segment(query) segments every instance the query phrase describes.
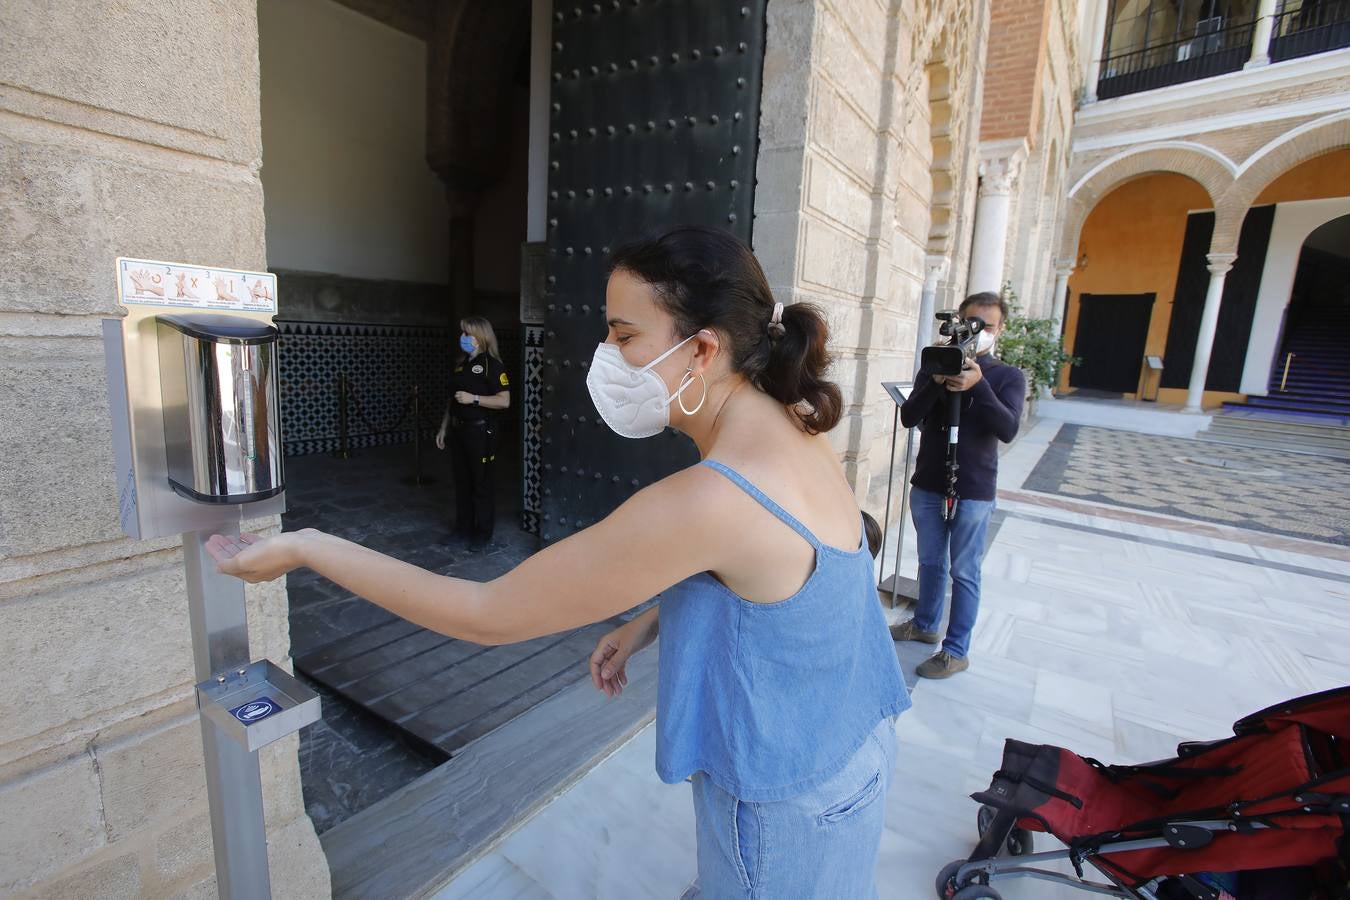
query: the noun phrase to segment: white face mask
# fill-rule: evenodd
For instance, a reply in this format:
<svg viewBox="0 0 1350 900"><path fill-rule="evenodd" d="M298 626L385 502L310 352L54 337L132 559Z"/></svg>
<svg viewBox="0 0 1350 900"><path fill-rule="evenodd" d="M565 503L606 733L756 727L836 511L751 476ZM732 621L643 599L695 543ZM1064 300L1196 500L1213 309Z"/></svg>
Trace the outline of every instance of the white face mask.
<svg viewBox="0 0 1350 900"><path fill-rule="evenodd" d="M608 426L619 435L629 438L644 438L656 435L669 425L670 406L694 380L694 376L686 371L675 393L668 395L665 383L653 369L695 336L691 335L640 369L627 362L616 345L603 343L597 347L587 377L587 385L595 407ZM687 414L693 415L701 408L703 400Z"/></svg>
<svg viewBox="0 0 1350 900"><path fill-rule="evenodd" d="M977 335L976 351L977 355L983 354L991 351L996 343L996 336L992 331L986 330L981 330Z"/></svg>

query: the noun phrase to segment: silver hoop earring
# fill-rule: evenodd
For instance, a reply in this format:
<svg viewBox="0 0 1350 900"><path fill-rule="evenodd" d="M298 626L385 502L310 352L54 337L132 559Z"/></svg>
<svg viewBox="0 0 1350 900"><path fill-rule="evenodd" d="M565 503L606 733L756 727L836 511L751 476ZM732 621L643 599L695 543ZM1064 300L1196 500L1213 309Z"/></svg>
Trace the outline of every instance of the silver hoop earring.
<svg viewBox="0 0 1350 900"><path fill-rule="evenodd" d="M701 398L699 402L692 411L686 408L683 402L683 386L677 393L676 400L682 412L687 416L692 416L698 413L701 409L706 401L708 394L708 388L705 377L701 371L698 376L702 382L703 390ZM693 383L692 379L684 385L685 387ZM692 370L688 370L687 374L692 375Z"/></svg>

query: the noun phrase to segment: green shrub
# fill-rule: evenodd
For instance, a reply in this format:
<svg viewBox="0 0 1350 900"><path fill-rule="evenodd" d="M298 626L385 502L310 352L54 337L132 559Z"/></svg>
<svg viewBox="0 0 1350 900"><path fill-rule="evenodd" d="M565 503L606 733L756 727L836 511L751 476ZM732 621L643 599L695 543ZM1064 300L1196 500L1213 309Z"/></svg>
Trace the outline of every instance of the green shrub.
<svg viewBox="0 0 1350 900"><path fill-rule="evenodd" d="M1017 296L1009 284L1005 283L1002 293L1009 306L1009 314L998 342L998 357L1004 362L1022 369L1026 377L1029 397L1037 395L1041 387L1053 387L1058 383L1059 373L1064 365L1079 365L1081 360L1064 351L1061 341L1059 324L1052 318L1032 318L1022 314Z"/></svg>

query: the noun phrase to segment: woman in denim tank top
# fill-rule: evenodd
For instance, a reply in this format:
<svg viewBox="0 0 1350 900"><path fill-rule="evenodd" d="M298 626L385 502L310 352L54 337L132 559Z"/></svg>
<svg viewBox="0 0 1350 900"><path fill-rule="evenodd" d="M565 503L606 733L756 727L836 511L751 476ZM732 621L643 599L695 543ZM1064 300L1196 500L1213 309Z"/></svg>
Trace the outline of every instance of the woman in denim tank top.
<svg viewBox="0 0 1350 900"><path fill-rule="evenodd" d="M312 529L271 537L218 535L209 545L222 571L255 582L306 566L423 627L485 645L516 642L604 620L659 595L660 603L603 637L589 663L595 687L614 697L625 688L627 659L660 636L656 764L663 781L693 783L702 898L865 898L875 896L873 876L895 751L894 718L910 704L878 601L855 494L826 435L842 417L842 392L826 378L828 333L818 308L776 303L759 264L745 244L719 230L687 227L615 250L605 296L608 333L588 370L587 384L600 415L619 435L642 439L674 426L692 439L704 461L640 490L603 520L537 553L494 582L478 583L436 575Z"/></svg>

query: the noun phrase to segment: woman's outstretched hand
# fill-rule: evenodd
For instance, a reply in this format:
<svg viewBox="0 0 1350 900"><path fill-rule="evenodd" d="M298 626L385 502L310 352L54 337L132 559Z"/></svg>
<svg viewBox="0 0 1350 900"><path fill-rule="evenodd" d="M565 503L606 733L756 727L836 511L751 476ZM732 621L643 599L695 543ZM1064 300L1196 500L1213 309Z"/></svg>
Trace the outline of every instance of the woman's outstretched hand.
<svg viewBox="0 0 1350 900"><path fill-rule="evenodd" d="M215 561L220 572L237 577L246 582L255 583L276 579L301 565L299 554L296 545L296 533L284 533L266 539L252 533L242 532L237 537L215 534L207 542L207 550Z"/></svg>

